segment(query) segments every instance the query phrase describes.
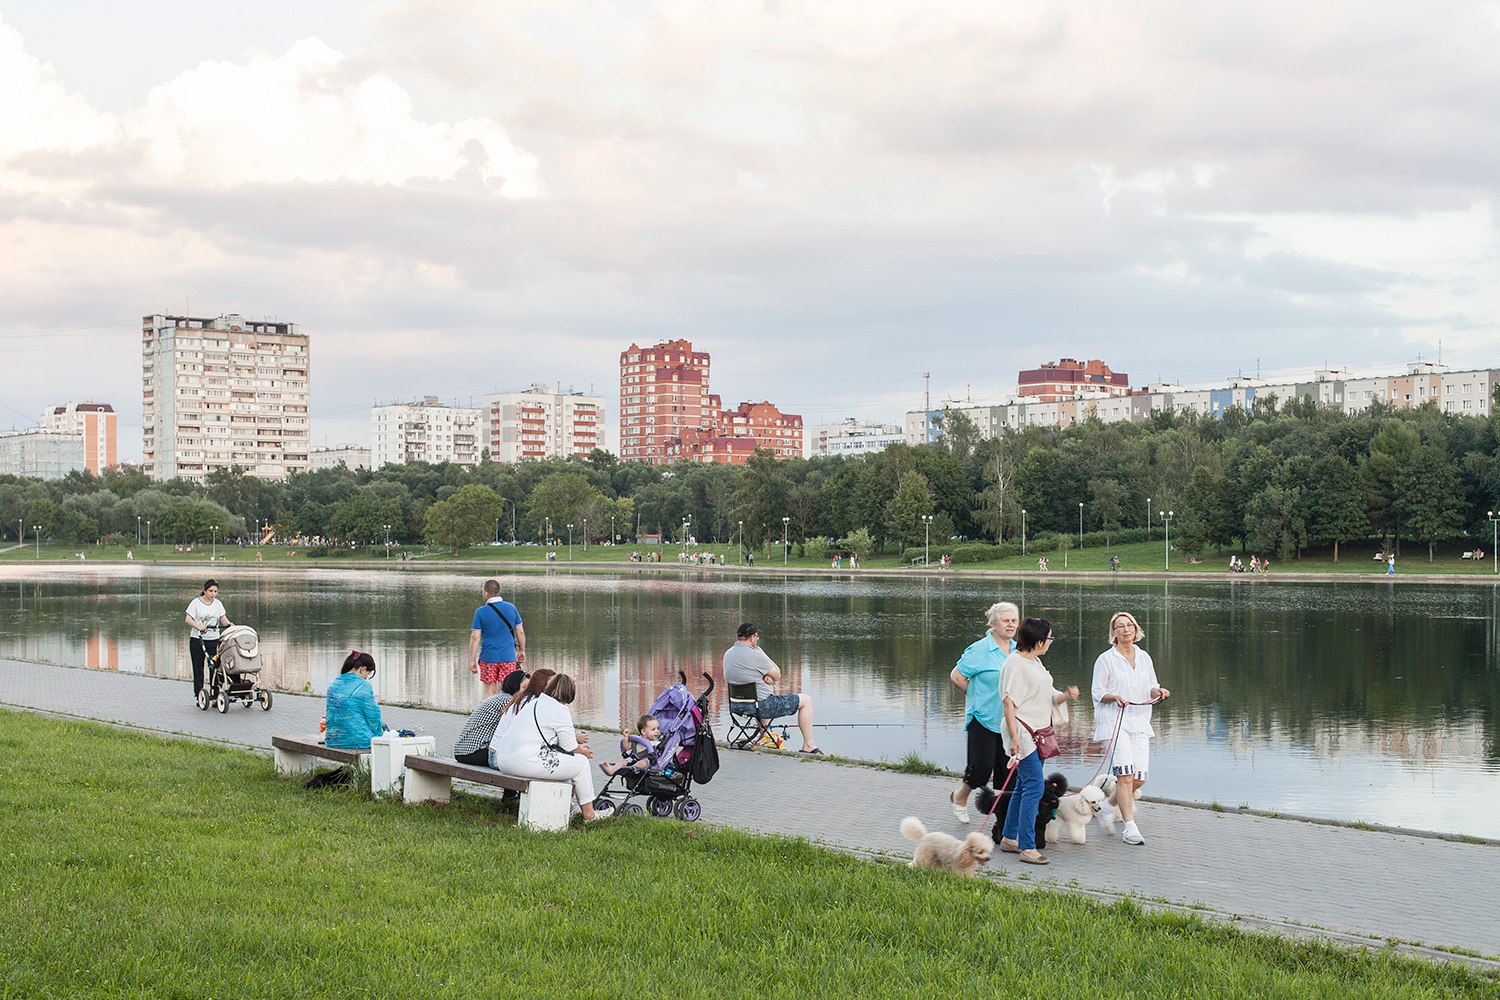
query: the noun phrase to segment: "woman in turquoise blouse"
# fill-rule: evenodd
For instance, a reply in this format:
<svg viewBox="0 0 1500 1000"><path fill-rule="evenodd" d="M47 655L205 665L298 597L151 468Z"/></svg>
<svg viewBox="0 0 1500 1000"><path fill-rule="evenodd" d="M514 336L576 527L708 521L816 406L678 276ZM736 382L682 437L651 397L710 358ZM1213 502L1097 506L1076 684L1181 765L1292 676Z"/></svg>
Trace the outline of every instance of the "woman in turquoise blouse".
<svg viewBox="0 0 1500 1000"><path fill-rule="evenodd" d="M325 745L331 748L359 750L370 750L371 738L383 733L383 723L370 680L377 671L372 655L354 650L344 661L340 676L328 685L326 699L326 722Z"/></svg>
<svg viewBox="0 0 1500 1000"><path fill-rule="evenodd" d="M990 628L985 636L967 648L950 675L951 680L966 696L967 761L963 779L958 789L950 795L950 803L958 820L966 824L971 823L968 801L971 791L988 783L993 778L998 782L1004 780L1004 753L1000 734L1003 727L1003 708L1000 696L1000 669L1006 658L1016 647L1014 637L1019 626L1019 610L1015 604L999 601L985 612Z"/></svg>

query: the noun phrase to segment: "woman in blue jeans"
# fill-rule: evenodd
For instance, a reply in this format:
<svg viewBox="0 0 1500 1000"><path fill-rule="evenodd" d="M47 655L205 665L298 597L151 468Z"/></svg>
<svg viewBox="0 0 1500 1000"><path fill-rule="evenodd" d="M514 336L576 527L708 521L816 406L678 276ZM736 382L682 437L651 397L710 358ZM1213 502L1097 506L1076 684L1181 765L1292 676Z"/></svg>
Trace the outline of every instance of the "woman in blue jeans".
<svg viewBox="0 0 1500 1000"><path fill-rule="evenodd" d="M1017 793L1011 797L1003 825L1000 846L1001 852L1018 854L1021 862L1044 865L1050 861L1035 848L1035 819L1043 787L1042 765L1036 744L1029 730L1039 730L1052 724L1055 710L1079 696L1078 688L1072 685L1064 692L1055 688L1053 679L1039 657L1049 648L1053 638L1051 623L1044 619L1028 618L1021 624L1016 637L1017 649L1004 662L1000 675L1004 727L1011 767L1016 769ZM1064 707L1060 713L1060 720L1067 719Z"/></svg>

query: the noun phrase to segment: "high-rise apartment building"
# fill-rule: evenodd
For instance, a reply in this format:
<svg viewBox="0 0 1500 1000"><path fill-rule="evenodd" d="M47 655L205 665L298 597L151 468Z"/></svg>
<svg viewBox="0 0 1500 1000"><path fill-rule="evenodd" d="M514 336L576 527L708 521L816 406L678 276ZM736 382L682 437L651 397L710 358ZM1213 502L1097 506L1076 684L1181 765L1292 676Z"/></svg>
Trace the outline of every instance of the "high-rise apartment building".
<svg viewBox="0 0 1500 1000"><path fill-rule="evenodd" d="M310 339L289 322L247 321L235 313L214 318L160 315L143 316L143 430L144 472L153 479L183 478L200 481L212 470L238 466L257 478L276 481L309 468Z"/></svg>
<svg viewBox="0 0 1500 1000"><path fill-rule="evenodd" d="M859 455L879 453L892 444L905 442L905 434L902 426L848 418L837 424L814 426L808 429L806 449L806 457L822 457L838 455Z"/></svg>
<svg viewBox="0 0 1500 1000"><path fill-rule="evenodd" d="M605 448L605 429L606 411L604 398L576 393L564 393L542 384L535 384L525 391L487 394L483 398L482 433L492 461L506 462L553 457L587 456L595 448Z"/></svg>
<svg viewBox="0 0 1500 1000"><path fill-rule="evenodd" d="M71 472L85 468L84 442L81 435L48 430L42 426L9 432L0 432L0 474L43 479L59 479Z"/></svg>
<svg viewBox="0 0 1500 1000"><path fill-rule="evenodd" d="M1020 395L1051 402L1071 398L1086 390L1096 391L1109 396L1125 396L1130 394L1128 374L1113 372L1103 361L1091 360L1085 363L1068 357L1055 362L1044 363L1040 368L1021 371L1018 378Z"/></svg>
<svg viewBox="0 0 1500 1000"><path fill-rule="evenodd" d="M710 355L706 352L695 352L690 341L676 340L642 348L633 343L620 356L620 458L625 461L642 461L651 464L669 464L677 459L668 456L667 443L687 431L712 430L717 414L717 406L709 400Z"/></svg>
<svg viewBox="0 0 1500 1000"><path fill-rule="evenodd" d="M743 402L734 410L722 410L717 414L716 428L720 436L731 438L749 438L754 440L756 448L768 449L778 458L801 457L804 451L803 422L801 415L782 414L778 407L768 401L757 403Z"/></svg>
<svg viewBox="0 0 1500 1000"><path fill-rule="evenodd" d="M401 403L374 407L371 412L372 428L372 467L378 470L387 464L403 464L420 461L436 464L451 462L466 470L478 465L481 445L481 410L477 408L445 406L434 396L426 396L421 402Z"/></svg>
<svg viewBox="0 0 1500 1000"><path fill-rule="evenodd" d="M309 467L311 471L336 468L342 466L350 470L367 469L371 468L372 453L370 448L365 448L355 444L343 444L335 446L312 448L309 457Z"/></svg>
<svg viewBox="0 0 1500 1000"><path fill-rule="evenodd" d="M48 407L43 411L41 425L44 430L57 433L77 435L82 437L84 448L83 468L97 476L103 469L117 465L117 439L116 416L111 405L106 403L84 402Z"/></svg>

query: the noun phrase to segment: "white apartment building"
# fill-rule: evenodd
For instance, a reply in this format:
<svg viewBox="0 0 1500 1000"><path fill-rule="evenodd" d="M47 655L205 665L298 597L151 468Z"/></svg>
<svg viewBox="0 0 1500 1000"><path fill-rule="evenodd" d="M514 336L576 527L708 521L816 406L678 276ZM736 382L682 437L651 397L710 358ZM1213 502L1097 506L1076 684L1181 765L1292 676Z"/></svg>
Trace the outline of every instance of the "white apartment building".
<svg viewBox="0 0 1500 1000"><path fill-rule="evenodd" d="M0 474L43 479L59 479L72 471L85 469L85 443L83 435L50 430L42 426L20 430L0 433Z"/></svg>
<svg viewBox="0 0 1500 1000"><path fill-rule="evenodd" d="M605 448L605 398L578 393L564 393L543 384L534 384L525 391L486 394L483 398L482 415L484 440L492 461L514 463L522 460L552 457L586 456L595 448Z"/></svg>
<svg viewBox="0 0 1500 1000"><path fill-rule="evenodd" d="M314 447L309 454L309 467L311 471L336 468L342 465L351 470L371 468L372 450L353 444L343 444L329 447Z"/></svg>
<svg viewBox="0 0 1500 1000"><path fill-rule="evenodd" d="M212 470L237 466L260 479L279 480L308 469L309 451L310 359L309 338L290 323L246 320L236 313L210 318L158 315L143 316L143 430L144 472L155 480L179 477L200 481Z"/></svg>
<svg viewBox="0 0 1500 1000"><path fill-rule="evenodd" d="M436 464L451 462L468 471L479 463L481 410L477 408L449 406L440 403L436 396L427 396L420 402L400 403L374 407L371 412L372 430L371 464L376 470L388 464L403 464L420 461Z"/></svg>
<svg viewBox="0 0 1500 1000"><path fill-rule="evenodd" d="M807 430L805 456L810 458L824 456L873 454L882 451L891 444L904 442L905 436L903 428L898 425L856 420L848 417L840 423L814 426Z"/></svg>
<svg viewBox="0 0 1500 1000"><path fill-rule="evenodd" d="M84 402L47 407L42 413L41 426L46 431L80 436L84 445L84 456L82 468L96 475L105 469L117 465L117 444L116 415L111 405L106 403Z"/></svg>

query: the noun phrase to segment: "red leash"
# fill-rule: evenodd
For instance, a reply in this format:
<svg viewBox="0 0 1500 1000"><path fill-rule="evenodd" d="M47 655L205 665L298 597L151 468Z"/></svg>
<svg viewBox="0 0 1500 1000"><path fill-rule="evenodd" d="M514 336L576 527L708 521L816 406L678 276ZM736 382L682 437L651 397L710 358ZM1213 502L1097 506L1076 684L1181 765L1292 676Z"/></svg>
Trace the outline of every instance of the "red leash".
<svg viewBox="0 0 1500 1000"><path fill-rule="evenodd" d="M1119 703L1121 708L1118 714L1115 730L1110 739L1106 753L1093 776L1075 791L1067 793L1060 797L1068 797L1080 794L1083 787L1090 786L1112 759L1114 749L1123 720L1123 707L1137 707L1154 705L1163 699L1157 697L1147 702L1141 703Z"/></svg>

